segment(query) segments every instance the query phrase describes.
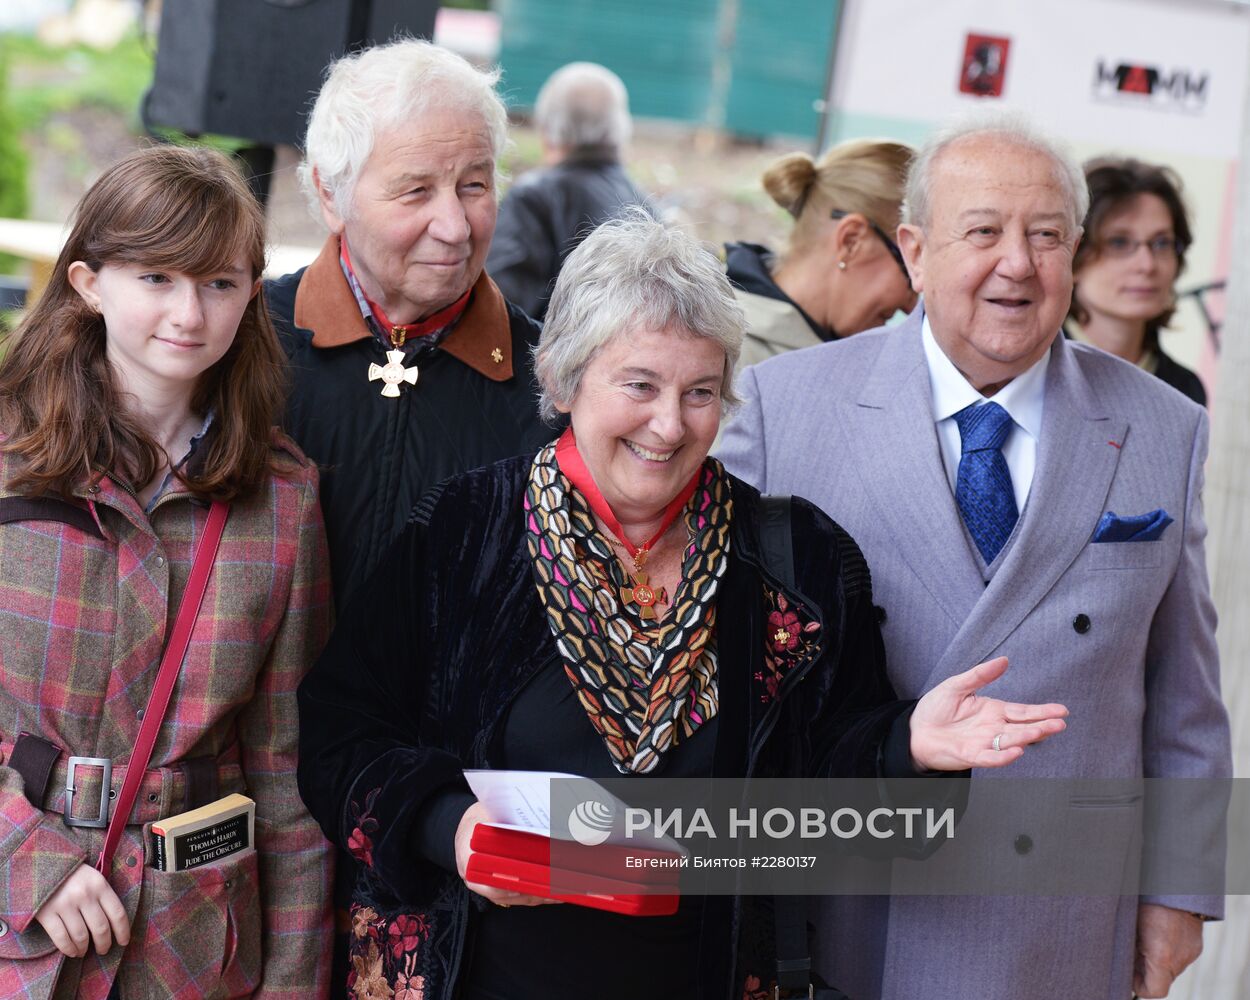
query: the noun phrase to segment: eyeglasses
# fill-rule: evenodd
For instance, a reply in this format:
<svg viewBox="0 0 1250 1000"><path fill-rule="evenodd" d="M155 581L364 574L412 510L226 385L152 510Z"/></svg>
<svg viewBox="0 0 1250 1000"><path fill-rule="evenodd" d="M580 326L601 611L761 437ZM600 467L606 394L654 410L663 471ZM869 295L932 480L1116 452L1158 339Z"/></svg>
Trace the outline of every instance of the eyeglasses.
<svg viewBox="0 0 1250 1000"><path fill-rule="evenodd" d="M1134 256L1143 244L1148 248L1152 256L1157 259L1172 259L1179 258L1186 248L1182 242L1170 236L1158 236L1148 240L1140 240L1121 235L1113 235L1099 242L1099 250L1109 258L1124 259Z"/></svg>
<svg viewBox="0 0 1250 1000"><path fill-rule="evenodd" d="M865 220L874 232L881 240L901 271L907 282L908 288L912 288L910 275L899 247L893 239L873 221L864 216ZM834 208L831 212L831 219L842 219L853 213Z"/></svg>

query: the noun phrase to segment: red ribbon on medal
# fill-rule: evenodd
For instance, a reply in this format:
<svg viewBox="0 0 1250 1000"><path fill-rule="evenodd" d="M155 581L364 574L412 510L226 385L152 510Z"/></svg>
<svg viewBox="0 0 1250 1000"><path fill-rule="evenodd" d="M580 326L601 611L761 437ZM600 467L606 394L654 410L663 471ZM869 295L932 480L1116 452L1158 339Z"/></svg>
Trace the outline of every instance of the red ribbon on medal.
<svg viewBox="0 0 1250 1000"><path fill-rule="evenodd" d="M369 298L361 285L361 292L374 317L396 348L402 346L407 339L424 336L441 330L460 316L466 308L472 291L471 287L458 299L420 322L405 325L393 324L379 305ZM341 237L340 244L342 259L350 271L355 274L351 261L346 239Z"/></svg>
<svg viewBox="0 0 1250 1000"><path fill-rule="evenodd" d="M657 617L654 605L668 600L664 589L653 587L642 569L651 546L661 538L692 497L697 486L701 469L697 470L686 485L666 507L658 530L642 545L636 546L627 538L621 525L594 480L577 447L574 433L571 427L563 433L556 446L555 458L560 469L574 487L585 496L593 511L625 548L634 563L634 571L631 575L635 586L622 588L622 596L625 602L638 604L642 619L653 619Z"/></svg>

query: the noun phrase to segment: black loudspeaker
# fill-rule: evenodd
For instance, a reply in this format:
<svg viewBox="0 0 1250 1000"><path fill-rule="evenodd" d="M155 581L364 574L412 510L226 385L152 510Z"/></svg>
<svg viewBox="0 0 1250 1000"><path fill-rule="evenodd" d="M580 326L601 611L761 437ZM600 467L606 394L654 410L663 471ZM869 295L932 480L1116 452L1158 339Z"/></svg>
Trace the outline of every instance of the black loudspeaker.
<svg viewBox="0 0 1250 1000"><path fill-rule="evenodd" d="M320 87L326 65L353 47L386 41L399 32L431 39L439 0L165 0L161 14L154 82L144 102L144 125L170 127L190 135L213 133L247 139L262 146L301 141L305 128L305 117Z"/></svg>

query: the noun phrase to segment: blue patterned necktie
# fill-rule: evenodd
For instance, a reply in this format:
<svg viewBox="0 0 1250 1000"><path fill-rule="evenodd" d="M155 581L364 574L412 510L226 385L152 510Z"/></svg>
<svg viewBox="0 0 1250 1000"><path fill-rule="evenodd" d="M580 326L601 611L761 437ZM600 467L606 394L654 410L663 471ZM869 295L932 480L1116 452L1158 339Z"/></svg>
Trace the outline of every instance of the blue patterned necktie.
<svg viewBox="0 0 1250 1000"><path fill-rule="evenodd" d="M955 496L958 507L971 536L987 565L993 562L1012 532L1018 515L1010 473L1001 449L1012 427L1012 418L998 403L972 404L954 415L961 434L962 455L959 463Z"/></svg>

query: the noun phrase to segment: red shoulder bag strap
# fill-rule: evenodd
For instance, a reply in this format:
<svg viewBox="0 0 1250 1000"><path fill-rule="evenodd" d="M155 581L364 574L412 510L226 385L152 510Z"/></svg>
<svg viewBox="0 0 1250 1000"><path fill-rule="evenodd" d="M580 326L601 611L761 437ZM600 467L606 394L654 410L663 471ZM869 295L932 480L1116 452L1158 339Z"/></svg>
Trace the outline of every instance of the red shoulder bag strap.
<svg viewBox="0 0 1250 1000"><path fill-rule="evenodd" d="M196 550L191 571L170 638L159 665L156 679L145 709L141 726L127 768L127 773L112 812L96 868L107 876L111 862L142 782L181 667L206 589L229 512L228 503L214 501L211 506L204 533Z"/></svg>

